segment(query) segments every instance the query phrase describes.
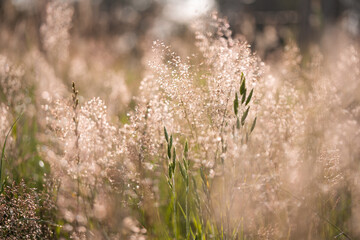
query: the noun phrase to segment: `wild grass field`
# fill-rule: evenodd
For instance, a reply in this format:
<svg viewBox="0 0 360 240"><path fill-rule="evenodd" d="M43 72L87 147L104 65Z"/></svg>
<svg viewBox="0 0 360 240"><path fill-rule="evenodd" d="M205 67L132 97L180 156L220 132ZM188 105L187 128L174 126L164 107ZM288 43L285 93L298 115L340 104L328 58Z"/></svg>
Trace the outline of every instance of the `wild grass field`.
<svg viewBox="0 0 360 240"><path fill-rule="evenodd" d="M271 61L263 62L243 37L235 37L226 19L215 14L198 20L192 28L194 48L187 43L176 49L160 40L154 41L142 57L141 74L123 69L102 43L82 38L71 32L74 9L71 5L59 0L48 2L42 24L37 29L40 34L39 44L34 44L31 36L3 28L0 35L0 144L2 150L0 165L0 239L209 239L360 239L360 69L359 42L344 35L327 53L315 45L304 57L294 42L288 42Z"/></svg>

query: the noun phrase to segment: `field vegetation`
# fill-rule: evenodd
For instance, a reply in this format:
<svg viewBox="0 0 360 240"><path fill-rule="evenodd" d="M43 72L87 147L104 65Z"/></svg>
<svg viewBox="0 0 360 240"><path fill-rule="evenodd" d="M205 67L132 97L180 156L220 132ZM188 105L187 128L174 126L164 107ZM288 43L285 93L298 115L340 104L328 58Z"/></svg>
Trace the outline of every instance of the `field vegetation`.
<svg viewBox="0 0 360 240"><path fill-rule="evenodd" d="M303 57L295 43L290 42L283 48L278 50L277 57L266 63L260 59L243 37L235 37L226 19L213 14L194 23L191 35L195 44L186 43L178 49L157 39L144 53L141 80L119 66L109 52L104 52L91 41L72 35L73 6L58 0L48 2L43 23L38 28L41 38L38 45L17 32L1 30L1 42L11 41L8 47L0 50L0 142L2 151L0 162L0 239L240 239L360 239L360 68L359 43L345 36L340 43L334 43L333 51L324 53L319 46L313 46L310 52ZM14 51L26 38L27 45L20 51Z"/></svg>

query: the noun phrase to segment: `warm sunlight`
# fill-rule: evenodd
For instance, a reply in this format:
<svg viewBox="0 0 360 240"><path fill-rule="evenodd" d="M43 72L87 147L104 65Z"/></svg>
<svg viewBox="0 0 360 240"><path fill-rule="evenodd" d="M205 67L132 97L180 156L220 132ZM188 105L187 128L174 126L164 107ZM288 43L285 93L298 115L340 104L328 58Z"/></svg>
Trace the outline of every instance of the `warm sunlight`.
<svg viewBox="0 0 360 240"><path fill-rule="evenodd" d="M90 240L296 240L360 239L360 4L355 0L103 0L1 0L0 9L0 239L9 240L25 239Z"/></svg>

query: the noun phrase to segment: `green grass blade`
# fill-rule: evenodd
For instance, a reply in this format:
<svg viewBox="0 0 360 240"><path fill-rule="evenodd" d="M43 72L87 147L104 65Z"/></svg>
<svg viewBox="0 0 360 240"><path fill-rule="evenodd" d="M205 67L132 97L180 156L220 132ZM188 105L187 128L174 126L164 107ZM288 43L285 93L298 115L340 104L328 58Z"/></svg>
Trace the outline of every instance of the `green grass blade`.
<svg viewBox="0 0 360 240"><path fill-rule="evenodd" d="M22 115L22 112L13 123L9 130L8 131L6 136L4 142L2 149L2 152L0 160L0 189L2 189L2 164L5 154L5 149L8 137L10 134L15 125Z"/></svg>
<svg viewBox="0 0 360 240"><path fill-rule="evenodd" d="M179 202L178 201L178 205L185 219L187 218L185 217L187 217L185 212Z"/></svg>

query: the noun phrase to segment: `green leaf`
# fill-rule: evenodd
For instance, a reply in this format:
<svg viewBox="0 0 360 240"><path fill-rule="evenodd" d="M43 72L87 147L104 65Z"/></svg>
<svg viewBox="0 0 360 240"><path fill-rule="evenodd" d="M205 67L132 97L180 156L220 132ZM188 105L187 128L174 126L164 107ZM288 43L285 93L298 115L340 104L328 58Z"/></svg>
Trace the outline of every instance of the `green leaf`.
<svg viewBox="0 0 360 240"><path fill-rule="evenodd" d="M172 148L173 140L172 134L171 136L170 134L170 139L169 144L170 150Z"/></svg>
<svg viewBox="0 0 360 240"><path fill-rule="evenodd" d="M167 154L169 159L171 159L171 148L168 144L167 150Z"/></svg>
<svg viewBox="0 0 360 240"><path fill-rule="evenodd" d="M256 123L257 118L256 116L252 124L251 128L250 133L254 130Z"/></svg>
<svg viewBox="0 0 360 240"><path fill-rule="evenodd" d="M239 94L235 93L234 108L234 112L236 116L238 113L238 108L239 104L238 95Z"/></svg>
<svg viewBox="0 0 360 240"><path fill-rule="evenodd" d="M242 96L241 104L243 104L245 102L246 96L246 91L247 91L245 88L244 93Z"/></svg>
<svg viewBox="0 0 360 240"><path fill-rule="evenodd" d="M237 129L240 129L240 121L239 117L237 117L236 126Z"/></svg>
<svg viewBox="0 0 360 240"><path fill-rule="evenodd" d="M179 167L181 175L182 175L185 180L186 177L185 172L183 167L181 163L179 161L178 163Z"/></svg>
<svg viewBox="0 0 360 240"><path fill-rule="evenodd" d="M167 182L170 188L172 189L172 184L168 178Z"/></svg>
<svg viewBox="0 0 360 240"><path fill-rule="evenodd" d="M165 126L164 128L164 133L166 141L169 142L169 139L168 134Z"/></svg>
<svg viewBox="0 0 360 240"><path fill-rule="evenodd" d="M248 96L246 101L245 106L248 105L252 97L253 93L253 89L252 89Z"/></svg>
<svg viewBox="0 0 360 240"><path fill-rule="evenodd" d="M246 82L244 77L243 76L243 72L242 75L242 79L241 77L242 81L240 88L240 93L242 96L245 92L246 88L246 83L244 82Z"/></svg>
<svg viewBox="0 0 360 240"><path fill-rule="evenodd" d="M197 190L197 186L195 178L191 175L191 177L195 191L195 194Z"/></svg>
<svg viewBox="0 0 360 240"><path fill-rule="evenodd" d="M175 170L176 162L176 151L174 147L173 149L173 154L172 158L173 172Z"/></svg>
<svg viewBox="0 0 360 240"><path fill-rule="evenodd" d="M241 120L241 124L244 125L245 123L246 118L248 114L250 107L250 105L243 114Z"/></svg>
<svg viewBox="0 0 360 240"><path fill-rule="evenodd" d="M173 164L169 163L168 169L168 173L170 180L172 177L172 165Z"/></svg>
<svg viewBox="0 0 360 240"><path fill-rule="evenodd" d="M188 143L186 140L184 150L184 154L185 158L187 158L188 150Z"/></svg>
<svg viewBox="0 0 360 240"><path fill-rule="evenodd" d="M183 163L186 170L187 172L188 168L188 162L184 157L183 159Z"/></svg>

